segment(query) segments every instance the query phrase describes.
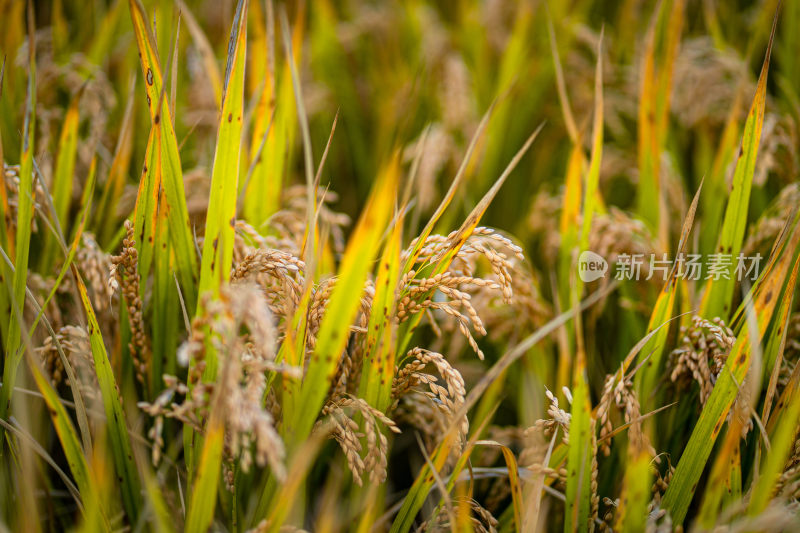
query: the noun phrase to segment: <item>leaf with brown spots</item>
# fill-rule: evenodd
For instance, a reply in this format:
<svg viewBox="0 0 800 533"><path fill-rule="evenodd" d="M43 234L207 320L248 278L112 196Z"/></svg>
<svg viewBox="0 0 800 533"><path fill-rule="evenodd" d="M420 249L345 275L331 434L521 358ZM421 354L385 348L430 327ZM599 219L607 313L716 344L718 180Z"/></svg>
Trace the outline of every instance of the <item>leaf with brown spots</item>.
<svg viewBox="0 0 800 533"><path fill-rule="evenodd" d="M729 275L709 279L706 286L700 313L703 317L711 319L717 316L727 321L730 316L736 282L734 272L737 257L742 248L744 233L747 225L748 209L757 156L764 122L767 86L767 78L778 16L776 12L770 37L755 94L745 124L732 183L732 187L726 209L718 244L714 252L728 254L732 260L728 270Z"/></svg>
<svg viewBox="0 0 800 533"><path fill-rule="evenodd" d="M774 315L778 298L772 298L772 294L782 294L786 299L794 292L800 245L800 219L795 216L790 234L760 277L756 285L741 307L751 306L757 320L757 331L760 338L752 339L748 325L745 320L740 326L736 342L733 347L688 442L663 501L663 507L669 511L677 524L682 523L694 494L694 490L712 450L715 441L750 367L753 344L760 343Z"/></svg>
<svg viewBox="0 0 800 533"><path fill-rule="evenodd" d="M395 325L392 319L396 296L396 289L400 276L400 260L403 220L402 214L396 218L379 263L375 284L375 292L368 324L367 339L367 361L361 379L359 396L364 398L371 405L382 411L387 409L391 401L391 386L395 368L395 354L393 342Z"/></svg>
<svg viewBox="0 0 800 533"><path fill-rule="evenodd" d="M240 0L237 5L229 41L227 67L224 84L224 88L211 182L211 189L207 214L201 262L200 278L198 294L210 292L216 297L222 284L230 280L235 233L230 221L236 218L236 203L242 144L242 116L244 112L244 88L246 53L247 1ZM207 354L205 378L213 381L216 374L216 357L214 352ZM203 311L198 303L197 314ZM232 120L234 114L239 120Z"/></svg>
<svg viewBox="0 0 800 533"><path fill-rule="evenodd" d="M236 10L228 48L228 58L217 137L211 182L211 187L200 273L199 293L211 292L217 295L221 284L229 281L234 241L234 228L231 222L236 220L236 199L240 169L240 159L243 124L241 118L244 113L244 88L246 52L247 1L240 0Z"/></svg>
<svg viewBox="0 0 800 533"><path fill-rule="evenodd" d="M149 26L144 8L139 0L128 0L144 78L148 107L154 131L153 136L159 147L156 153L158 157L152 162L148 161L148 169L155 163L160 166L163 187L169 207L169 231L175 253L179 278L187 306L192 309L196 306L197 292L197 263L194 239L191 230L186 202L181 164L171 111L166 97L162 74L155 45L155 39Z"/></svg>
<svg viewBox="0 0 800 533"><path fill-rule="evenodd" d="M288 436L288 449L307 438L323 403L340 357L350 336L346 334L356 315L363 292L363 288L377 251L380 239L386 228L395 198L400 169L399 155L395 154L382 170L365 209L351 237L338 271L337 281L323 317L317 337L317 344L308 364L308 369L302 385L293 434Z"/></svg>

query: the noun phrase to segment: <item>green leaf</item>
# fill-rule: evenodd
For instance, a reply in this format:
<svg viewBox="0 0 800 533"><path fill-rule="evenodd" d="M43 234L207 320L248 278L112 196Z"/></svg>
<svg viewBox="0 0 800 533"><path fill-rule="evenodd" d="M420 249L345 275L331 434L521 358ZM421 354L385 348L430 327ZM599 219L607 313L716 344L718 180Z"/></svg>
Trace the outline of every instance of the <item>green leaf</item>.
<svg viewBox="0 0 800 533"><path fill-rule="evenodd" d="M682 264L679 258L684 257L704 182L701 182L685 217L675 259L671 271L658 296L649 320L648 333L661 329L649 339L641 351L649 357L636 377L636 388L640 398L652 399L654 389L663 372L664 356L669 329L660 327L672 317L674 313L679 287L680 277L684 274L681 270ZM650 401L645 400L647 407L653 407Z"/></svg>
<svg viewBox="0 0 800 533"><path fill-rule="evenodd" d="M750 338L750 329L746 323L739 330L736 341L718 378L711 395L705 405L678 464L676 471L664 496L663 507L670 512L675 523L682 523L716 439L749 369L752 355L752 346L760 342L772 318L781 294L792 294L795 278L791 278L782 292L791 268L796 268L797 255L800 244L800 224L795 216L790 236L777 251L768 266L762 273L755 287L742 304L742 308L752 305L758 323L757 330L759 338Z"/></svg>
<svg viewBox="0 0 800 533"><path fill-rule="evenodd" d="M70 270L82 239L83 233L91 206L91 200L96 181L96 159L93 159L90 168L84 192L82 205L71 246L67 252L67 256L51 289L41 306L35 301L30 301L35 308L39 308L27 335L32 338L40 321L44 322L53 340L57 342L55 334L44 314L45 309L55 296L65 276ZM92 449L89 425L85 407L79 388L78 380L64 354L59 347L60 356L72 390L74 402L76 406L76 414L82 437L85 452L90 453Z"/></svg>
<svg viewBox="0 0 800 533"><path fill-rule="evenodd" d="M783 472L788 459L794 450L800 418L800 389L796 386L798 377L797 373L793 372L776 409L768 423L770 448L765 455L756 480L754 481L748 511L749 515L757 515L763 512L773 496L776 483ZM793 270L782 299L783 302L792 302L800 263L799 259L795 261ZM784 318L783 314L779 314L778 318Z"/></svg>
<svg viewBox="0 0 800 533"><path fill-rule="evenodd" d="M163 189L166 195L169 212L168 216L170 236L177 262L178 275L187 307L194 310L197 300L197 262L194 241L190 225L186 203L181 165L173 123L168 103L164 93L163 78L155 46L155 40L147 23L147 17L140 0L128 0L143 73L149 111L154 132L154 138L159 147L156 160L161 172Z"/></svg>
<svg viewBox="0 0 800 533"><path fill-rule="evenodd" d="M579 358L575 370L575 381L572 392L572 401L569 448L567 461L566 500L566 507L564 525L564 532L588 531L591 506L591 492L592 462L596 447L593 428L594 424L591 413L588 387L583 361Z"/></svg>
<svg viewBox="0 0 800 533"><path fill-rule="evenodd" d="M73 98L65 116L59 140L59 147L53 179L52 194L53 201L59 226L65 233L68 228L68 222L67 218L71 200L77 149L79 117L78 105L83 91L79 91ZM58 243L55 235L48 233L44 251L40 259L40 271L49 274L58 251Z"/></svg>
<svg viewBox="0 0 800 533"><path fill-rule="evenodd" d="M158 137L160 133L154 126L150 131L145 156L145 162L140 180L134 212L134 237L136 244L138 259L138 271L142 280L147 280L152 266L154 256L156 252L155 241L156 225L158 218L158 212L162 190L162 172L159 164L161 147ZM140 283L140 297L144 298L145 283Z"/></svg>
<svg viewBox="0 0 800 533"><path fill-rule="evenodd" d="M247 1L239 0L232 25L228 49L228 57L212 175L211 189L207 213L198 294L217 296L221 285L229 281L235 236L236 204L244 113L244 86L246 47ZM203 373L204 382L214 382L217 372L217 356L210 343L206 343L205 369ZM196 316L203 314L202 301L197 302ZM191 428L186 427L184 441L189 444ZM190 454L189 458L190 472L193 467ZM200 446L200 442L196 441L196 446Z"/></svg>
<svg viewBox="0 0 800 533"><path fill-rule="evenodd" d="M82 450L75 428L58 395L42 372L37 361L30 355L29 365L36 384L43 397L45 402L71 472L84 502L84 507L100 510L100 516L85 516L86 520L90 521L99 519L103 525L103 529L107 531L111 530L110 526L104 512L99 508L99 493L90 473L88 464Z"/></svg>
<svg viewBox="0 0 800 533"><path fill-rule="evenodd" d="M742 425L737 420L728 426L725 439L717 455L713 466L709 475L707 487L703 497L697 521L704 527L709 529L713 527L722 510L728 505L736 501L741 495L741 452L740 448Z"/></svg>
<svg viewBox="0 0 800 533"><path fill-rule="evenodd" d="M392 319L395 302L396 288L399 281L403 217L399 216L394 222L394 226L385 246L379 263L377 276L375 282L375 292L368 324L366 347L367 358L361 378L360 394L370 405L385 412L391 401L391 385L395 370L395 355L393 342L395 326Z"/></svg>
<svg viewBox="0 0 800 533"><path fill-rule="evenodd" d="M771 448L769 453L765 454L763 463L753 487L748 513L754 516L764 512L774 495L775 487L785 467L787 461L793 453L797 434L797 428L800 421L800 395L796 394L789 401L779 420L774 434L770 435Z"/></svg>
<svg viewBox="0 0 800 533"><path fill-rule="evenodd" d="M31 231L34 214L33 208L34 154L35 121L36 95L35 45L32 34L29 39L29 68L21 160L19 175L16 230L14 246L15 252L13 282L9 288L10 302L16 302L24 308L29 262ZM0 418L8 419L11 398L16 382L17 372L22 356L20 351L21 339L21 330L15 313L9 312L7 317L0 317L8 320L7 336L3 338L5 355L2 387L0 391ZM4 266L7 276L10 271Z"/></svg>
<svg viewBox="0 0 800 533"><path fill-rule="evenodd" d="M216 503L217 489L220 477L224 435L224 425L218 405L216 406L207 425L202 451L199 457L197 475L192 488L191 500L188 511L185 532L191 532L208 531L213 520ZM215 404L220 404L218 399Z"/></svg>
<svg viewBox="0 0 800 533"><path fill-rule="evenodd" d="M122 494L123 504L131 523L136 523L140 510L140 482L134 461L125 415L119 395L118 389L98 323L85 285L76 266L73 263L72 268L86 315L93 359L107 421L107 426L112 454Z"/></svg>
<svg viewBox="0 0 800 533"><path fill-rule="evenodd" d="M368 274L372 269L372 261L376 254L381 236L385 230L395 197L399 173L399 160L396 154L381 172L365 209L350 239L338 271L338 278L321 323L315 350L310 359L306 375L303 381L295 423L289 442L289 448L305 439L310 432L323 403L343 350L348 340L350 327L356 315Z"/></svg>
<svg viewBox="0 0 800 533"><path fill-rule="evenodd" d="M211 293L217 296L221 285L230 279L235 231L236 206L244 114L244 88L246 44L247 2L240 0L235 13L228 50L228 60L212 175L211 190L205 228L199 288L199 294Z"/></svg>
<svg viewBox="0 0 800 533"><path fill-rule="evenodd" d="M175 517L170 514L170 510L165 501L161 488L153 475L150 471L146 470L143 473L143 477L146 499L149 506L149 512L152 513L152 530L157 533L170 533L174 531L173 523L175 522Z"/></svg>
<svg viewBox="0 0 800 533"><path fill-rule="evenodd" d="M584 251L588 246L588 241L592 220L597 207L597 198L596 193L598 189L600 169L602 158L604 120L603 85L603 78L602 61L598 59L595 72L594 97L594 111L592 141L592 149L588 172L586 178L586 185L584 194L583 217L580 239L580 246ZM602 32L598 46L598 58L602 57Z"/></svg>
<svg viewBox="0 0 800 533"><path fill-rule="evenodd" d="M726 320L730 317L736 279L732 272L737 258L740 253L748 216L748 209L758 150L761 139L765 112L767 81L771 53L778 19L776 12L769 41L754 97L745 124L730 193L716 252L728 255L733 259L728 268L728 275L711 278L707 284L701 308L701 315L709 318L720 317Z"/></svg>
<svg viewBox="0 0 800 533"><path fill-rule="evenodd" d="M160 253L156 254L154 265L155 274L153 279L152 300L153 319L152 324L152 355L150 371L150 390L153 395L162 388L162 378L164 373L174 375L176 370L176 351L178 343L178 333L181 328L179 297L173 276L174 259L167 229L166 199L163 193L160 197L160 205L156 224L155 247Z"/></svg>
<svg viewBox="0 0 800 533"><path fill-rule="evenodd" d="M620 530L624 533L636 533L645 531L647 519L647 507L651 498L652 475L650 469L650 455L644 450L630 450L627 459L624 471L624 483L620 508L618 512L618 521L621 525Z"/></svg>

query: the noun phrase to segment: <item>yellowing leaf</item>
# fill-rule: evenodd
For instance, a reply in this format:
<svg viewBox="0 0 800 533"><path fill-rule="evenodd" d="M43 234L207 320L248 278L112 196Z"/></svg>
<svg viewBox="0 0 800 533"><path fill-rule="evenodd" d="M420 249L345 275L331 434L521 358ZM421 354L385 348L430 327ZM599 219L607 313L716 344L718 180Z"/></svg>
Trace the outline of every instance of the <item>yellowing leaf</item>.
<svg viewBox="0 0 800 533"><path fill-rule="evenodd" d="M183 179L177 141L169 106L164 93L163 78L154 44L155 40L147 23L147 16L139 0L129 0L130 10L146 89L148 109L155 132L154 136L160 147L157 162L161 170L163 187L166 195L169 212L168 218L170 235L177 262L177 269L187 307L194 309L196 305L197 291L197 263L194 239L190 228L185 196Z"/></svg>
<svg viewBox="0 0 800 533"><path fill-rule="evenodd" d="M767 49L753 100L745 124L729 198L718 244L715 252L733 257L733 264L728 267L728 275L710 279L707 284L701 309L702 316L711 318L718 317L726 319L730 316L736 279L733 273L733 265L742 248L742 243L747 222L748 209L757 156L763 127L766 100L767 80L771 54L777 23L776 13Z"/></svg>
<svg viewBox="0 0 800 533"><path fill-rule="evenodd" d="M399 175L399 160L396 154L381 172L367 205L350 240L339 268L339 274L320 326L316 347L309 361L306 375L303 382L296 424L290 442L295 444L306 438L311 430L325 397L338 362L348 339L347 333L359 306L365 282L372 265L380 238L385 230L395 197Z"/></svg>
<svg viewBox="0 0 800 533"><path fill-rule="evenodd" d="M221 285L230 279L236 215L236 206L244 112L244 88L246 45L247 2L240 0L235 15L229 43L228 61L212 176L211 189L207 214L200 276L199 293L203 294L209 291L216 295Z"/></svg>

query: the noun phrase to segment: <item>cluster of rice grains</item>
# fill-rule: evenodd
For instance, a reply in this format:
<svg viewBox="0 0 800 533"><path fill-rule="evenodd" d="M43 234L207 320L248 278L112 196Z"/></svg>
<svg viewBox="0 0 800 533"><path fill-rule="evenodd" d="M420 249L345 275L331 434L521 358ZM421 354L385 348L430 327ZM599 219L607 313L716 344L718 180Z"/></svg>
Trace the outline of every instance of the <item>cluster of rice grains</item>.
<svg viewBox="0 0 800 533"><path fill-rule="evenodd" d="M17 235L31 234L26 278L19 287L12 269L0 268L3 328L19 320L21 364L8 417L2 421L0 467L42 477L25 485L49 530L91 525L96 506L113 531L157 530L162 523L191 530L192 505L203 506L200 531L304 531L554 531L796 530L800 511L800 436L793 404L800 395L800 321L790 260L797 261L800 149L797 61L799 9L784 7L779 17L795 17L778 33L763 94L755 76L766 45L773 1L740 11L721 2L603 2L463 1L455 11L442 2L313 2L239 1L247 18L232 17L235 3L150 1L138 26L139 0L81 10L69 2L56 2L26 39L22 8L0 0L0 12L14 21L0 39L8 59L0 68L0 192L3 253L16 262ZM749 283L685 280L665 285L647 259L675 258L680 237L688 254L716 252L724 234L732 256L760 254L768 275ZM639 279L578 283L576 232L582 245L615 266L624 255L643 256ZM388 199L369 240L349 227L356 216L367 222L384 183L385 153L392 152L402 194ZM0 471L0 531L5 529L9 508L25 517L24 490L9 489ZM25 471L24 429L46 462ZM209 292L195 294L205 281L200 249L215 253ZM542 120L547 126L506 167L507 157ZM26 127L33 122L34 151L18 158ZM21 314L11 321L12 293L28 289ZM246 30L244 55L230 29L233 18ZM352 312L338 322L337 296L345 293ZM150 214L157 245L136 224ZM28 114L25 81L31 72L35 94ZM321 160L317 143L337 114ZM164 111L149 115L159 83ZM349 250L368 250L348 272ZM144 512L131 512L128 482ZM459 230L448 233L474 204L478 206ZM390 282L378 285L387 255ZM105 492L103 475L123 488ZM31 208L31 228L17 221ZM67 415L50 408L60 398Z"/></svg>
<svg viewBox="0 0 800 533"><path fill-rule="evenodd" d="M130 221L125 221L126 236L123 241L120 255L112 257L109 284L114 290L121 289L126 303L131 329L131 337L129 348L138 380L144 384L150 353L149 339L144 328L143 305L140 290L140 276L138 270L138 254L135 244L134 230L133 225Z"/></svg>
<svg viewBox="0 0 800 533"><path fill-rule="evenodd" d="M717 378L722 370L729 352L736 340L731 329L727 328L722 320L716 317L712 322L695 315L690 325L681 327L680 345L671 354L671 363L672 371L670 377L671 381L679 384L688 380L694 380L698 383L700 390L700 402L703 406L709 397Z"/></svg>
<svg viewBox="0 0 800 533"><path fill-rule="evenodd" d="M431 329L430 348L414 347L398 359L391 385L391 403L384 413L357 396L365 359L367 326L375 292L373 280L366 280L358 311L314 430L336 441L355 484L386 482L392 453L390 435L408 431L418 435L425 456L435 450L443 433L453 426L457 429L457 444L451 448L446 469L451 469L464 451L471 425L463 411L469 386L461 370L470 368L469 358L462 359L463 352L473 352L480 361L486 358L476 338L488 335L511 335L518 327L535 328L551 315L519 245L490 228L477 227L452 257L444 272L422 275L446 259L460 235L429 235L421 245L414 238L397 258L401 265L415 259L398 281L391 318L397 326L417 317ZM285 479L287 450L280 434L284 398L274 380L301 380L316 345L320 326L338 278L327 275L311 283L307 300L302 297L308 283L302 253L302 204L291 200L266 237L242 220L235 222L236 236L230 280L217 297L202 296L202 313L191 322L190 335L178 350L178 363L190 369L185 382L175 375L164 374L162 391L151 401L140 401L137 407L153 418L148 430L154 464L160 464L174 433L166 437L167 420L175 420L203 435L215 398L219 398L225 427L224 480L229 490L235 490L237 468L246 473L252 466L267 467L279 479ZM591 527L610 531L621 500L600 495L599 465L610 453L615 437L624 432L630 445L652 457L654 476L648 522L650 531L670 531L670 516L659 507L675 469L668 458L656 451L643 427L644 416L633 380L638 367L606 375L592 420L592 453L590 466ZM105 331L113 332L120 322L114 308L123 300L131 328L129 346L136 378L146 388L151 370L149 334L143 311L151 287L141 287L133 225L127 221L119 255L104 254L90 234L83 234L75 260ZM564 465L550 466L554 443L569 447L572 393L564 386L559 397L546 389L546 417L528 427L491 425L486 429L495 439L519 451L519 465L530 479L545 478L549 493L563 496L567 475ZM679 396L695 383L701 407L706 403L736 338L719 318L710 321L695 315L680 330L677 345L669 355L669 384ZM56 335L41 340L40 355L54 384L72 385L64 370L75 376L82 395L97 400L97 385L87 331L81 326L63 323L74 303L66 296L47 305ZM458 509L469 508L469 521L475 531L496 531L499 524L493 513L501 513L512 490L501 475L476 480L482 500L457 496L432 518L419 524L422 531L448 531ZM643 229L613 207L609 214L596 218L590 240L599 251L653 249ZM279 360L277 351L303 301L307 305L303 363L292 367ZM777 388L782 392L796 368L800 319L792 315ZM799 439L778 482L779 493L795 501L800 495ZM326 226L340 229L329 233L334 250L342 251L341 229L348 220L326 207L321 214ZM730 416L740 416L743 437L753 427L746 398L740 395ZM219 357L217 380L204 381L205 353L210 346ZM475 467L491 470L500 453L496 450L474 455ZM53 284L35 275L38 293L46 293ZM74 289L69 277L58 290L64 296ZM16 170L6 167L7 178Z"/></svg>
<svg viewBox="0 0 800 533"><path fill-rule="evenodd" d="M231 281L216 298L206 298L202 304L203 314L192 321L190 338L179 348L178 361L191 369L186 384L173 375L164 375L165 388L153 402L140 402L139 407L155 418L149 435L153 440L153 459L157 462L162 457L164 419L176 419L202 433L215 394L223 397L229 489L232 488L234 459L245 472L254 459L259 466L267 464L280 477L285 476L284 445L276 429L281 422L283 396L268 376L278 373L284 379L301 379L316 345L319 329L337 279L326 276L311 285L305 316L305 356L303 366L292 367L277 361L276 352L301 304L305 283L305 263L296 256L303 244L296 241L298 218L291 207L278 215L276 229L265 238L243 221L237 221ZM490 228L478 227L459 250L446 271L426 279L412 269L401 278L396 288L397 302L391 318L399 325L417 314L424 314L442 354L416 346L399 359L391 387L391 404L385 414L357 396L364 358L367 319L371 311L374 288L371 279L365 285L357 317L350 329L350 340L341 356L315 430L336 440L357 485L365 478L376 484L386 480L390 449L387 432L399 433L404 425L420 433L429 453L465 403L466 385L456 365L462 338L481 360L484 356L474 336L488 334L479 312L498 323L504 322L508 304L513 306L519 317L538 322L548 311L530 281L520 247ZM131 317L140 309L137 277L130 258L136 256L130 227L120 256L112 258L112 285L121 287ZM429 235L416 259L417 269L440 262L457 237L455 233L447 236ZM222 357L216 383L203 381L205 350L209 342ZM470 427L464 414L456 422L459 443L451 450L451 463L459 457ZM327 222L338 227L346 222L345 217L326 211ZM130 347L133 354L145 353L134 330ZM407 262L416 244L414 239L397 260ZM137 362L137 373L144 374L146 365ZM339 238L332 232L334 247ZM518 288L521 298L513 299Z"/></svg>

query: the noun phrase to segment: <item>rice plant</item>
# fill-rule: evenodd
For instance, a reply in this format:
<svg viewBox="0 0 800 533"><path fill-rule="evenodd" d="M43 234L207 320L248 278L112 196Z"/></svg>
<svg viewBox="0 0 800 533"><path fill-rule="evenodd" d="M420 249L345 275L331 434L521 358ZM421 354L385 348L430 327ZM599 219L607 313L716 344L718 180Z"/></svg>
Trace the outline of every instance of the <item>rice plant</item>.
<svg viewBox="0 0 800 533"><path fill-rule="evenodd" d="M0 203L0 335L3 355L0 388L0 531L354 531L793 531L800 528L800 311L794 300L800 263L800 4L796 1L725 2L714 0L376 2L157 0L64 1L0 0Z"/></svg>

